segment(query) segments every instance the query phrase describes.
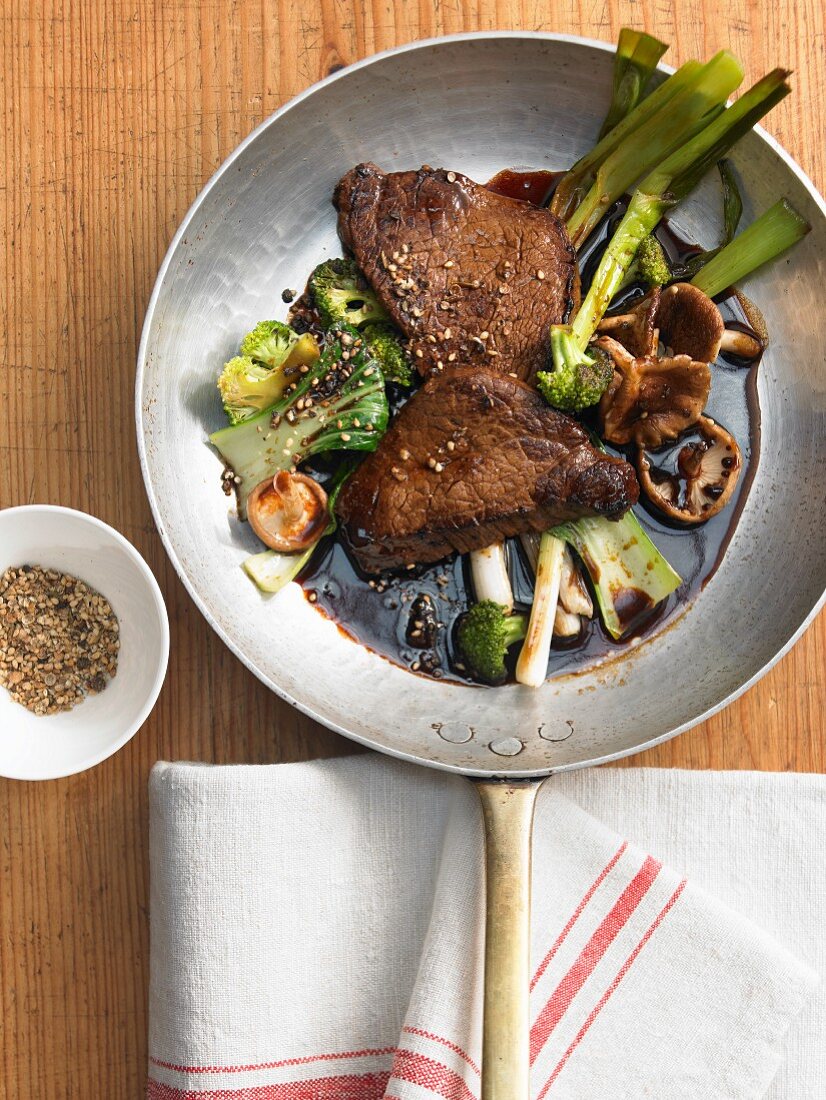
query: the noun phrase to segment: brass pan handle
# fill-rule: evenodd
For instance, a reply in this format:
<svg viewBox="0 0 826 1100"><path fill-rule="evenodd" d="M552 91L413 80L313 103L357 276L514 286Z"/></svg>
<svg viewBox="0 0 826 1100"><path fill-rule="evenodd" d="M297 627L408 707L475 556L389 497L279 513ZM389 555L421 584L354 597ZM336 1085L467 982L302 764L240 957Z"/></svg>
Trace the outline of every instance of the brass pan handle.
<svg viewBox="0 0 826 1100"><path fill-rule="evenodd" d="M482 1088L482 1100L529 1100L529 1033L531 834L535 800L540 783L528 781L479 781L477 785L483 809L486 839L486 924Z"/></svg>

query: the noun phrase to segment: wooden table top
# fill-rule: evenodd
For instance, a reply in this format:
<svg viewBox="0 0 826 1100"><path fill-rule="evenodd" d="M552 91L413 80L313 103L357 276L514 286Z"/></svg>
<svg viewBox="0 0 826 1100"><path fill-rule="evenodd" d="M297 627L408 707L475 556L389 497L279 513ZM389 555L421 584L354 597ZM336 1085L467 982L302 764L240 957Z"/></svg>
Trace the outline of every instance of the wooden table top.
<svg viewBox="0 0 826 1100"><path fill-rule="evenodd" d="M148 559L166 596L173 633L169 676L152 718L124 750L87 774L46 784L0 781L0 1095L25 1100L68 1097L109 1100L138 1097L145 1079L148 936L147 775L157 758L236 762L288 761L351 752L351 745L289 708L261 685L210 632L166 559L147 504L136 453L132 401L137 342L156 271L177 225L203 183L240 140L283 102L338 67L400 42L464 30L510 28L578 33L614 41L621 25L644 26L673 45L666 59L674 63L728 46L744 59L748 83L778 63L794 68L794 94L771 113L767 125L821 188L826 184L824 8L817 0L616 0L612 4L567 0L443 0L432 5L421 0L84 0L5 0L0 14L5 185L2 190L2 370L0 374L0 506L49 501L90 511L122 531ZM754 689L721 715L639 760L647 766L824 771L824 616Z"/></svg>

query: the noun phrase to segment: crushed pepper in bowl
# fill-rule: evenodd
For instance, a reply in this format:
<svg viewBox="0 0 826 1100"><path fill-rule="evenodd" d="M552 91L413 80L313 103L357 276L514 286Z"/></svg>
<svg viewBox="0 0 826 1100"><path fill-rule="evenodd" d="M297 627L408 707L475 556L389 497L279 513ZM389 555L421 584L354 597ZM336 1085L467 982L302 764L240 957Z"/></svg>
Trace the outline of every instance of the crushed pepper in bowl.
<svg viewBox="0 0 826 1100"><path fill-rule="evenodd" d="M8 689L12 699L37 715L48 715L71 709L91 694L99 694L116 673L119 648L119 623L107 599L92 587L72 575L31 565L7 568L0 578L0 684Z"/></svg>

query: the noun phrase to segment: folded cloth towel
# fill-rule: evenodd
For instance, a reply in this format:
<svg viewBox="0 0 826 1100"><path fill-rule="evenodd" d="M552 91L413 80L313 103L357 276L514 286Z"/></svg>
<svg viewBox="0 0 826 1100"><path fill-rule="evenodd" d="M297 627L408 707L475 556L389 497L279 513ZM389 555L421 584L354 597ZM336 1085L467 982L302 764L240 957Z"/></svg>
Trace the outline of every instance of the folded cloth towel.
<svg viewBox="0 0 826 1100"><path fill-rule="evenodd" d="M483 912L483 834L477 794L461 779L372 755L294 765L245 767L157 764L151 779L151 889L150 1100L428 1100L475 1100L480 1091ZM603 769L552 778L539 795L535 820L532 946L532 1096L552 1100L743 1100L767 1095L797 1100L826 1097L826 999L811 995L817 980L808 964L824 964L823 928L826 780L814 776Z"/></svg>

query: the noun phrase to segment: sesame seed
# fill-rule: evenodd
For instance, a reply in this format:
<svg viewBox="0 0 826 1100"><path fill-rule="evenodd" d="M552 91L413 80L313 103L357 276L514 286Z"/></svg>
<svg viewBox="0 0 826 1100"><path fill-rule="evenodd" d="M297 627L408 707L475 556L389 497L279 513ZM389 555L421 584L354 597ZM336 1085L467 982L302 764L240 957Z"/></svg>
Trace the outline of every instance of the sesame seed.
<svg viewBox="0 0 826 1100"><path fill-rule="evenodd" d="M449 303L444 300L440 302L440 309L443 310L447 310L451 307L449 307Z"/></svg>
<svg viewBox="0 0 826 1100"><path fill-rule="evenodd" d="M317 593L313 591L310 591L307 596L308 602L312 603L316 603L318 598Z"/></svg>
<svg viewBox="0 0 826 1100"><path fill-rule="evenodd" d="M431 456L428 459L427 464L429 468L434 469L437 464L436 459Z"/></svg>
<svg viewBox="0 0 826 1100"><path fill-rule="evenodd" d="M437 369L442 370L444 369L444 365L443 361L439 360L437 362Z"/></svg>
<svg viewBox="0 0 826 1100"><path fill-rule="evenodd" d="M447 260L443 265L444 268L449 268L447 269L454 267L455 265L453 260Z"/></svg>
<svg viewBox="0 0 826 1100"><path fill-rule="evenodd" d="M417 358L423 358L423 353L422 349L417 348L414 353Z"/></svg>
<svg viewBox="0 0 826 1100"><path fill-rule="evenodd" d="M455 352L451 352L448 356L448 361L451 362L455 361L455 360L457 356Z"/></svg>
<svg viewBox="0 0 826 1100"><path fill-rule="evenodd" d="M341 440L344 442L349 442L351 439L351 435L347 433L342 433L341 436Z"/></svg>
<svg viewBox="0 0 826 1100"><path fill-rule="evenodd" d="M456 179L456 174L452 171L447 173L447 179L449 183L454 183Z"/></svg>
<svg viewBox="0 0 826 1100"><path fill-rule="evenodd" d="M486 340L489 338L490 334L487 330L483 330L480 334L480 339L482 340Z"/></svg>
<svg viewBox="0 0 826 1100"><path fill-rule="evenodd" d="M451 452L455 451L455 443L453 440L449 440L446 444L447 450Z"/></svg>
<svg viewBox="0 0 826 1100"><path fill-rule="evenodd" d="M403 448L399 451L399 455L402 461L407 461L412 456L407 448Z"/></svg>
<svg viewBox="0 0 826 1100"><path fill-rule="evenodd" d="M541 269L537 271L536 275L537 279L541 281L545 279L545 272Z"/></svg>
<svg viewBox="0 0 826 1100"><path fill-rule="evenodd" d="M445 466L440 462L436 462L433 468L435 472L439 473L443 471Z"/></svg>
<svg viewBox="0 0 826 1100"><path fill-rule="evenodd" d="M443 331L442 335L443 339L448 340L452 337L452 330L448 327Z"/></svg>

